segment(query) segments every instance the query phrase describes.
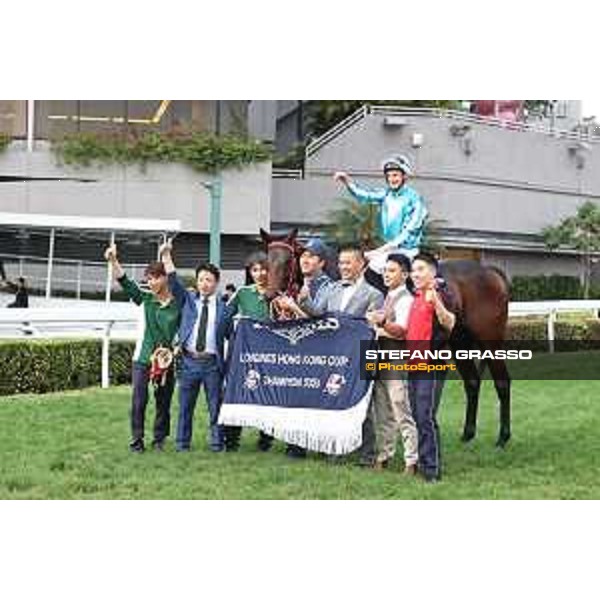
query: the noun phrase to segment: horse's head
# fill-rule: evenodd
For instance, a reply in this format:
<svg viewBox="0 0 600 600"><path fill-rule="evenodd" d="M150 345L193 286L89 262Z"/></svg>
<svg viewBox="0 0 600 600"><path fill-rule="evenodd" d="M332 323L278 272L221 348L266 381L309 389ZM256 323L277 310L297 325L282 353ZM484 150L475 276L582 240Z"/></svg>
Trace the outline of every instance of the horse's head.
<svg viewBox="0 0 600 600"><path fill-rule="evenodd" d="M280 236L274 236L261 229L260 234L265 246L268 258L268 281L267 298L271 300L282 293L295 296L298 290L300 275L298 261L302 246L296 241L298 230L294 229L286 235Z"/></svg>

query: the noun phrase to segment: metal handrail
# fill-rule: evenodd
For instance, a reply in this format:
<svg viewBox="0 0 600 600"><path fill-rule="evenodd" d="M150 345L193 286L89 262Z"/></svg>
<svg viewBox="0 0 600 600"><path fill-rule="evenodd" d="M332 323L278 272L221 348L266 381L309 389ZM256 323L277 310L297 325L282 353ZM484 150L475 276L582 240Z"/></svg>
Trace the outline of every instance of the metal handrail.
<svg viewBox="0 0 600 600"><path fill-rule="evenodd" d="M363 105L350 115L338 123L333 127L308 144L305 151L305 156L308 157L325 144L359 121L366 117L370 109L370 105Z"/></svg>
<svg viewBox="0 0 600 600"><path fill-rule="evenodd" d="M304 173L302 169L294 169L276 168L272 168L272 177L279 179L304 179Z"/></svg>
<svg viewBox="0 0 600 600"><path fill-rule="evenodd" d="M370 107L370 114L374 115L387 116L401 115L406 116L435 116L441 118L455 119L483 125L499 127L517 131L526 131L542 133L550 136L576 140L584 140L600 144L600 138L589 133L564 130L526 122L505 120L497 117L486 117L456 110L425 107L378 106Z"/></svg>
<svg viewBox="0 0 600 600"><path fill-rule="evenodd" d="M594 311L600 310L600 300L558 300L536 301L510 302L509 307L509 316L516 316L541 315L546 315L552 312L558 313L563 312Z"/></svg>
<svg viewBox="0 0 600 600"><path fill-rule="evenodd" d="M105 274L107 267L107 263L79 259L59 258L52 261L57 269L77 269L77 273L72 276L68 273L63 273L63 276L57 276L58 270L53 274L52 281L55 288L62 289L66 286L74 285L77 299L81 298L83 285L91 285L95 287L104 282L96 278L88 276L86 269L93 269L102 270ZM18 264L18 276L26 276L30 288L34 284L47 283L47 275L38 274L33 272L33 268L46 266L48 260L47 257L0 253L0 259L5 263L5 267L9 264ZM123 269L128 272L134 277L145 269L145 265L140 263L123 263Z"/></svg>
<svg viewBox="0 0 600 600"><path fill-rule="evenodd" d="M59 258L55 258L53 263L58 264L64 263L77 265L77 264L81 263L87 266L106 267L106 261L92 261L79 259ZM22 259L24 260L46 262L48 260L47 256L39 256L16 254L0 253L0 259L9 259L16 262ZM144 263L123 263L123 268L141 268L147 265Z"/></svg>
<svg viewBox="0 0 600 600"><path fill-rule="evenodd" d="M580 141L584 140L593 143L600 143L600 137L587 132L563 130L536 124L517 121L511 121L493 117L487 117L455 110L426 107L413 107L370 105L364 105L307 145L305 156L309 157L320 148L338 136L357 122L368 115L387 116L432 116L440 118L454 119L477 124L524 132L535 132L558 138Z"/></svg>

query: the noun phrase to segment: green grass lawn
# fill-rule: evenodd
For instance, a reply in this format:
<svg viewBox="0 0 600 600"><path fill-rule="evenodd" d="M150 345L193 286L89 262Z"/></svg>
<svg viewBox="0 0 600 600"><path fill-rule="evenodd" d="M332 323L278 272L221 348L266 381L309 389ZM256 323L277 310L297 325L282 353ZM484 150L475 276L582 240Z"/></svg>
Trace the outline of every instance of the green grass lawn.
<svg viewBox="0 0 600 600"><path fill-rule="evenodd" d="M481 401L478 439L466 446L459 441L464 405L460 383L452 380L446 388L440 413L443 441L444 481L434 486L401 475L399 463L390 471L378 473L358 469L351 461L335 466L314 455L302 462L285 458L281 442L268 455L255 452L256 431L245 430L241 452L230 454L211 454L205 444L206 412L203 404L198 405L195 426L195 448L190 454L176 454L171 441L166 452L133 455L128 452L128 428L129 388L93 389L36 396L0 398L0 498L56 498L271 499L516 498L600 498L600 381L516 381L513 385L513 439L504 452L494 448L497 426L497 403L490 382L486 382Z"/></svg>

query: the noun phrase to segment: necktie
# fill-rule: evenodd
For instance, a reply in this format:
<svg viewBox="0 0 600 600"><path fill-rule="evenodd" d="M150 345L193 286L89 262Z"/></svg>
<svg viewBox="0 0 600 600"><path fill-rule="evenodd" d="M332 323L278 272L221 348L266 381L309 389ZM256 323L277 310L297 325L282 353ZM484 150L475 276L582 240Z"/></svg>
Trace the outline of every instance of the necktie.
<svg viewBox="0 0 600 600"><path fill-rule="evenodd" d="M198 352L202 352L205 350L207 329L208 319L208 297L205 296L203 299L202 307L199 324L197 340L196 344L196 348Z"/></svg>

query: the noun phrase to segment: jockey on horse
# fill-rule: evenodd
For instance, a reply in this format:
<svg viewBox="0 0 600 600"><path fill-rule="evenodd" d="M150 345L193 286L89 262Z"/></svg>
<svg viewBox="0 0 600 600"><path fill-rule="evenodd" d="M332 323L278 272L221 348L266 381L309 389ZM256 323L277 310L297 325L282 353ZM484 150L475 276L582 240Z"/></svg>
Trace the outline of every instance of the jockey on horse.
<svg viewBox="0 0 600 600"><path fill-rule="evenodd" d="M422 196L414 189L406 184L407 178L415 173L409 160L404 154L388 158L383 162L382 167L387 186L379 189L368 189L355 183L346 172L335 172L334 181L344 183L349 192L361 203L372 203L380 205L380 216L381 230L385 244L364 254L369 262L369 269L366 274L368 281L380 289L384 289L381 275L388 255L394 253L404 254L411 260L418 254L423 235L425 221L428 213Z"/></svg>

